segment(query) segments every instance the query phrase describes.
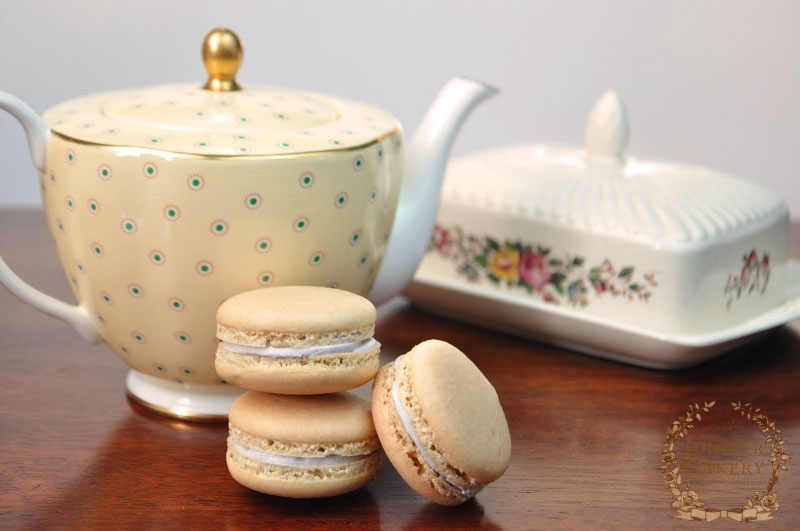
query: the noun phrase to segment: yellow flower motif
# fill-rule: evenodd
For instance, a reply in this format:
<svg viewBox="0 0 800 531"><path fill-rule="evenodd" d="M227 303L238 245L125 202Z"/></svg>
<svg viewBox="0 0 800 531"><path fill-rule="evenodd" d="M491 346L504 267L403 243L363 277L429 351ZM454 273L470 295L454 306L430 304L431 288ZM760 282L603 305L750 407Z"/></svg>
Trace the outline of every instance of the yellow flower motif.
<svg viewBox="0 0 800 531"><path fill-rule="evenodd" d="M489 266L492 274L501 280L505 280L511 282L515 282L518 277L519 251L512 249L499 249L493 253Z"/></svg>

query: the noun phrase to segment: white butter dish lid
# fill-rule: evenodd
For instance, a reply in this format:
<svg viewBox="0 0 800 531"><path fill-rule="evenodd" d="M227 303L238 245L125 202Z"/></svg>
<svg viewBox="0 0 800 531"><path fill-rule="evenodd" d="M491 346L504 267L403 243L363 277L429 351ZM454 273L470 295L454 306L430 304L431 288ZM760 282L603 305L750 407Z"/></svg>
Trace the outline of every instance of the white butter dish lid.
<svg viewBox="0 0 800 531"><path fill-rule="evenodd" d="M789 208L777 193L757 185L704 167L638 160L624 154L630 133L624 106L615 92L609 91L598 100L589 116L586 128L586 144L584 150L539 144L526 144L500 147L461 157L451 163L443 192L443 202L467 204L477 209L495 211L596 234L614 235L626 240L663 247L692 247L736 232L743 227L785 215Z"/></svg>

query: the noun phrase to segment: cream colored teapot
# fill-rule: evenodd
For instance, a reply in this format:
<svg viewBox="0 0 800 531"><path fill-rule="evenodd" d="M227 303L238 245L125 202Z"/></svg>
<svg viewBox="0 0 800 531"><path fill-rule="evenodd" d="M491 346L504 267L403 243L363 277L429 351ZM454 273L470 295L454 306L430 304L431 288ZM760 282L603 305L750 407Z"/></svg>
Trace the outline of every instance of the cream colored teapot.
<svg viewBox="0 0 800 531"><path fill-rule="evenodd" d="M0 92L0 105L23 125L34 166L38 169L45 211L61 263L79 304L67 304L26 285L0 258L0 281L23 301L72 325L89 342L103 341L131 367L126 384L132 397L160 413L183 418L223 418L238 390L220 380L214 370L216 307L232 294L260 287L297 284L330 286L359 293L380 304L407 285L427 247L433 228L445 164L455 134L469 110L495 90L466 78L453 78L441 91L406 149L401 126L393 116L368 104L296 90L240 86L234 77L243 56L237 35L221 27L207 35L202 52L209 75L208 83L166 85L87 96L57 104L40 117L16 97Z"/></svg>

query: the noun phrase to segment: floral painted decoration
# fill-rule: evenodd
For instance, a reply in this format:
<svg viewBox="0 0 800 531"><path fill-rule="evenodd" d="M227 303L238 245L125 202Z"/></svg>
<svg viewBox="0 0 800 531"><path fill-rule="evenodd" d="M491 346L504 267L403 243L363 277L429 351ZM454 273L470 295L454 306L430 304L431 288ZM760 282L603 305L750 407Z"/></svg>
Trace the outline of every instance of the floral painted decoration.
<svg viewBox="0 0 800 531"><path fill-rule="evenodd" d="M755 248L749 252L743 255L743 264L741 270L729 275L724 292L727 299L727 309L730 310L734 301L739 299L744 295L749 296L755 293L762 294L766 291L770 277L771 269L769 254L765 252L760 258Z"/></svg>
<svg viewBox="0 0 800 531"><path fill-rule="evenodd" d="M658 286L653 272L644 273L641 277L636 277L634 266L625 266L618 270L608 258L599 264L586 267L584 257L574 255L554 256L549 248L528 243L507 241L502 243L490 237L479 237L465 234L461 227L447 228L436 225L430 249L444 258L457 264L457 272L469 281L476 282L484 278L496 285L524 290L530 295L539 296L545 302L558 304L563 303L584 307L589 305L589 295L602 296L606 293L638 301L647 302L653 294L653 289Z"/></svg>

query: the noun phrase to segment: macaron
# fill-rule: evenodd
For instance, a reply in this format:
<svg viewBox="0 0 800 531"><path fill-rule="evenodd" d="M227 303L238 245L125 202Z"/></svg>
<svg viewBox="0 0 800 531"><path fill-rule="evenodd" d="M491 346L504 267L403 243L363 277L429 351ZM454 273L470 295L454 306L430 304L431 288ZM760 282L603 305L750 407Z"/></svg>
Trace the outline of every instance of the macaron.
<svg viewBox="0 0 800 531"><path fill-rule="evenodd" d="M375 431L368 401L348 392L325 395L280 395L248 390L233 402L229 414L229 431L226 462L230 473L237 482L255 491L280 496L298 498L314 498L338 495L357 489L371 481L379 473L381 461L380 444Z"/></svg>
<svg viewBox="0 0 800 531"><path fill-rule="evenodd" d="M419 344L407 353L381 368L373 383L372 410L377 433L387 456L404 480L420 494L441 505L458 505L473 497L484 487L502 476L509 464L511 452L511 439L506 419L495 389L472 361L457 348L443 341L431 340Z"/></svg>
<svg viewBox="0 0 800 531"><path fill-rule="evenodd" d="M241 293L228 299L220 305L216 314L218 346L216 354L215 367L219 376L231 384L250 389L281 394L321 394L341 391L358 387L373 378L379 367L380 344L373 338L376 310L372 303L357 294L333 288L304 286L286 286L260 289Z"/></svg>

